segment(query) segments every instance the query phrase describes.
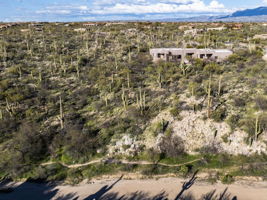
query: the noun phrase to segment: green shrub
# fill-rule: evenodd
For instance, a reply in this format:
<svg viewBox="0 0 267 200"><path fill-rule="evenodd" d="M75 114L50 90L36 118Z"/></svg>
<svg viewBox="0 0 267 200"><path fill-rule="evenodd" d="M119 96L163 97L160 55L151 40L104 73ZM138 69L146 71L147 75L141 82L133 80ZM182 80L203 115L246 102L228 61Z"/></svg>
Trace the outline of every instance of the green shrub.
<svg viewBox="0 0 267 200"><path fill-rule="evenodd" d="M204 71L208 72L210 74L216 73L217 74L222 72L222 67L215 63L211 63L209 64L204 67Z"/></svg>
<svg viewBox="0 0 267 200"><path fill-rule="evenodd" d="M67 181L71 183L72 184L77 184L81 182L84 178L82 174L82 171L79 169L69 169L67 172Z"/></svg>
<svg viewBox="0 0 267 200"><path fill-rule="evenodd" d="M178 117L179 119L181 110L179 108L175 107L176 108L172 108L170 111L171 115L174 117Z"/></svg>
<svg viewBox="0 0 267 200"><path fill-rule="evenodd" d="M247 102L247 98L245 97L238 97L234 98L234 105L237 107L245 107Z"/></svg>
<svg viewBox="0 0 267 200"><path fill-rule="evenodd" d="M223 176L222 180L221 180L223 184L231 184L235 181L233 176L229 174L225 174L227 175Z"/></svg>
<svg viewBox="0 0 267 200"><path fill-rule="evenodd" d="M266 111L267 109L267 98L263 96L257 96L255 99L256 108L259 110L261 110Z"/></svg>
<svg viewBox="0 0 267 200"><path fill-rule="evenodd" d="M225 107L221 108L220 108L212 112L211 117L214 121L218 122L222 122L226 117L227 115L227 111Z"/></svg>
<svg viewBox="0 0 267 200"><path fill-rule="evenodd" d="M237 127L239 126L239 122L241 118L241 116L239 115L232 115L228 118L227 122L228 124L231 128L231 130L233 130Z"/></svg>

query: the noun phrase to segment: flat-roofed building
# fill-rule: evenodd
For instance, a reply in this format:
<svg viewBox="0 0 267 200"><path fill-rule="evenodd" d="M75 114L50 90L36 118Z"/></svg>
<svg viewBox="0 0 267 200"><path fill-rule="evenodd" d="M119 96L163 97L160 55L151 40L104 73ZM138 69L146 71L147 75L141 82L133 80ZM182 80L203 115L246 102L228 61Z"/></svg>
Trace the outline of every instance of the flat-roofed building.
<svg viewBox="0 0 267 200"><path fill-rule="evenodd" d="M188 29L190 30L185 30L184 33L186 35L191 35L195 36L196 35L204 32L204 29Z"/></svg>
<svg viewBox="0 0 267 200"><path fill-rule="evenodd" d="M267 34L258 34L260 35L256 35L252 38L255 39L261 39L266 40L267 38Z"/></svg>
<svg viewBox="0 0 267 200"><path fill-rule="evenodd" d="M24 33L26 32L30 32L30 29L21 29L20 31Z"/></svg>
<svg viewBox="0 0 267 200"><path fill-rule="evenodd" d="M98 24L96 23L84 23L83 26L90 27L94 26L98 26Z"/></svg>
<svg viewBox="0 0 267 200"><path fill-rule="evenodd" d="M207 28L207 31L222 31L227 29L227 28L223 26L221 27L213 27Z"/></svg>
<svg viewBox="0 0 267 200"><path fill-rule="evenodd" d="M153 62L157 62L161 60L163 61L174 62L179 62L183 60L187 60L191 58L207 59L214 60L218 62L220 62L224 60L234 53L230 50L226 49L206 49L186 48L153 48L155 49L150 49L150 54L153 58Z"/></svg>
<svg viewBox="0 0 267 200"><path fill-rule="evenodd" d="M73 30L76 32L82 32L80 33L85 32L86 32L86 28L77 28Z"/></svg>
<svg viewBox="0 0 267 200"><path fill-rule="evenodd" d="M43 27L45 25L42 24L32 23L27 25L30 27Z"/></svg>

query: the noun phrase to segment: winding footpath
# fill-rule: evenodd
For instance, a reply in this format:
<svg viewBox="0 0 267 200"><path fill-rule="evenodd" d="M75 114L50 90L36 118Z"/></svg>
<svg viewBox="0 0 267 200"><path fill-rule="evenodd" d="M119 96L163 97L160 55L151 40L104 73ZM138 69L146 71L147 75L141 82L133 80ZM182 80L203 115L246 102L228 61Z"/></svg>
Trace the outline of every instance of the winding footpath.
<svg viewBox="0 0 267 200"><path fill-rule="evenodd" d="M152 165L156 164L161 166L174 167L178 167L183 166L185 165L194 163L198 161L200 161L204 158L200 158L188 162L177 164L172 164L158 163L146 161L136 161L118 160L111 160L114 161L120 164L143 165ZM58 163L65 167L72 169L74 168L78 168L82 167L99 163L104 162L105 159L95 159L97 160L93 160L86 163L80 164L76 164L68 165L62 162L57 161L53 162L54 161L43 163L42 162L41 166L45 166L54 164Z"/></svg>

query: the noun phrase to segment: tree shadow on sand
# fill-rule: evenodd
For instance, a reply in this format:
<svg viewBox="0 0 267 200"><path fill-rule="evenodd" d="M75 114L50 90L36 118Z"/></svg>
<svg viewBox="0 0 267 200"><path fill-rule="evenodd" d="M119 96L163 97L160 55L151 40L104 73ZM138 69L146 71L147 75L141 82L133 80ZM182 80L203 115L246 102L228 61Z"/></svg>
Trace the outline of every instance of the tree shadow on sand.
<svg viewBox="0 0 267 200"><path fill-rule="evenodd" d="M56 194L59 192L56 188L56 184L40 181L36 181L29 180L17 186L9 180L5 180L7 181L0 182L0 200L48 200L52 199L59 200L75 200L82 199L74 193L71 193L60 196ZM123 176L122 176L112 184L110 186L106 185L97 191L96 193L92 194L82 200L168 200L168 196L164 191L155 196L152 196L148 193L143 192L139 191L132 193L120 196L119 193L109 192L118 182L122 180ZM194 184L197 178L197 170L193 175L191 179L183 184L182 188L177 188L177 192L178 194L174 200L237 200L237 197L231 198L231 193L228 193L228 187L221 193L216 194L217 190L213 190L199 198L194 197L192 193L188 191ZM170 200L174 199L169 199Z"/></svg>
<svg viewBox="0 0 267 200"><path fill-rule="evenodd" d="M120 197L118 193L110 193L106 194L98 200L167 200L167 194L164 192L161 193L153 197L150 196L149 193L141 192L135 192L126 196L126 195L121 196Z"/></svg>
<svg viewBox="0 0 267 200"><path fill-rule="evenodd" d="M139 191L126 195L120 196L119 193L111 193L109 192L114 186L116 184L121 180L123 176L120 177L120 178L111 185L109 186L107 185L103 187L97 192L96 193L91 195L84 199L85 200L168 200L167 196L168 196L165 192L161 192L161 193L153 197L152 197L147 193ZM212 190L212 191L204 195L200 198L196 198L191 192L187 192L194 184L197 178L197 175L198 171L196 171L190 180L184 183L180 191L174 200L237 200L237 197L231 198L231 194L227 192L228 188L225 189L222 193L218 194L216 194L216 190Z"/></svg>
<svg viewBox="0 0 267 200"><path fill-rule="evenodd" d="M119 193L107 193L98 199L96 200L171 200L173 199L168 199L168 195L164 192L162 192L159 194L155 196L151 196L149 193L145 193L140 191L141 192L136 192L129 194L121 196L120 197ZM197 198L191 193L190 192L186 194L179 197L179 200L237 200L236 198L232 199L230 198L230 194L225 195L221 196L221 194L219 195L216 194L216 190L214 190L204 195L201 198Z"/></svg>
<svg viewBox="0 0 267 200"><path fill-rule="evenodd" d="M100 199L100 198L114 187L114 185L116 185L121 179L122 181L123 176L123 175L111 185L110 186L106 185L101 188L100 190L84 199L85 200L96 200Z"/></svg>
<svg viewBox="0 0 267 200"><path fill-rule="evenodd" d="M0 182L0 200L32 200L30 199L37 200L48 200L53 198L57 200L76 200L79 198L75 195L77 194L72 193L55 198L56 194L59 192L56 188L57 185L48 182L28 180L23 183L19 185L17 185L13 183L9 180L5 180L5 181Z"/></svg>

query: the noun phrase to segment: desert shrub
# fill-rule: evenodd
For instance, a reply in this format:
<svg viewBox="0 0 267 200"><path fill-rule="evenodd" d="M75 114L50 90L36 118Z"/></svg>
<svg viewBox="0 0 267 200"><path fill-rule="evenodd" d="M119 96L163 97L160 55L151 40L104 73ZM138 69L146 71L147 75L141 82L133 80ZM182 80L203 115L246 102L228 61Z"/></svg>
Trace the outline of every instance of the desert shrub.
<svg viewBox="0 0 267 200"><path fill-rule="evenodd" d="M197 71L202 71L203 70L205 65L205 61L204 61L201 59L195 59L193 62L193 64L195 67Z"/></svg>
<svg viewBox="0 0 267 200"><path fill-rule="evenodd" d="M215 63L209 63L211 64L207 64L204 68L204 71L210 73L208 74L217 73L221 73L222 71L222 67Z"/></svg>
<svg viewBox="0 0 267 200"><path fill-rule="evenodd" d="M247 102L247 99L244 97L238 97L234 98L234 105L237 107L245 107Z"/></svg>
<svg viewBox="0 0 267 200"><path fill-rule="evenodd" d="M244 61L245 61L246 57L242 57L244 56L237 54L239 53L234 53L236 54L231 54L233 55L229 56L228 61L231 63L235 63L241 61L239 60Z"/></svg>
<svg viewBox="0 0 267 200"><path fill-rule="evenodd" d="M179 117L180 115L181 110L177 107L175 107L171 109L170 112L173 117Z"/></svg>
<svg viewBox="0 0 267 200"><path fill-rule="evenodd" d="M254 137L256 133L259 136L265 129L266 131L267 125L267 114L265 113L264 113L257 116L249 116L241 121L240 123L243 129L247 132L250 137ZM257 133L255 132L256 128L256 122L258 119Z"/></svg>
<svg viewBox="0 0 267 200"><path fill-rule="evenodd" d="M267 98L263 96L259 96L255 98L256 109L257 108L259 110L263 110L263 111L267 110Z"/></svg>
<svg viewBox="0 0 267 200"><path fill-rule="evenodd" d="M178 100L174 100L172 107L170 110L170 112L173 117L178 117L179 119L180 115L179 115L182 110L182 106L183 102L181 102L177 99Z"/></svg>
<svg viewBox="0 0 267 200"><path fill-rule="evenodd" d="M212 112L211 117L211 118L217 122L221 122L222 121L226 118L227 114L227 111L225 107L221 107L223 108L220 108Z"/></svg>
<svg viewBox="0 0 267 200"><path fill-rule="evenodd" d="M17 129L19 125L18 121L15 119L10 117L6 117L4 116L5 118L1 120L0 127L0 143L1 143L7 140L12 138L13 135L11 134L16 131L17 131Z"/></svg>
<svg viewBox="0 0 267 200"><path fill-rule="evenodd" d="M89 64L89 59L88 58L83 56L84 57L80 57L78 61L78 65L81 66L86 66L87 64L88 62Z"/></svg>
<svg viewBox="0 0 267 200"><path fill-rule="evenodd" d="M10 87L11 85L11 81L7 79L3 80L1 80L0 83L0 91L4 91Z"/></svg>
<svg viewBox="0 0 267 200"><path fill-rule="evenodd" d="M230 184L234 182L235 181L233 176L229 174L225 174L227 175L223 176L222 180L221 180L223 184Z"/></svg>
<svg viewBox="0 0 267 200"><path fill-rule="evenodd" d="M45 144L43 136L39 132L37 124L30 123L25 123L20 126L20 128L16 134L16 136L13 141L13 146L11 149L12 152L14 152L14 155L17 155L19 160L20 160L24 163L31 163L37 161L41 159L45 156Z"/></svg>
<svg viewBox="0 0 267 200"><path fill-rule="evenodd" d="M103 107L105 106L105 102L102 100L98 100L100 101L94 101L92 104L93 111L94 110L98 112L100 112Z"/></svg>
<svg viewBox="0 0 267 200"><path fill-rule="evenodd" d="M233 130L237 127L239 126L239 121L241 118L241 116L236 114L237 115L232 115L228 118L227 122L228 124L231 128L231 130Z"/></svg>
<svg viewBox="0 0 267 200"><path fill-rule="evenodd" d="M33 171L29 173L28 176L31 180L47 180L51 172L48 171L46 167L42 166L39 166L35 168L32 170Z"/></svg>
<svg viewBox="0 0 267 200"><path fill-rule="evenodd" d="M224 143L228 143L229 142L228 139L229 136L226 134L221 137Z"/></svg>
<svg viewBox="0 0 267 200"><path fill-rule="evenodd" d="M82 171L79 169L69 169L67 172L67 178L66 178L68 182L70 182L72 184L76 184L80 183L83 179Z"/></svg>
<svg viewBox="0 0 267 200"><path fill-rule="evenodd" d="M77 160L83 157L87 158L88 160L88 157L94 155L98 146L98 144L97 139L95 134L87 133L83 133L81 129L77 127L71 127L67 129L65 139L65 153L72 158L70 159L73 160Z"/></svg>
<svg viewBox="0 0 267 200"><path fill-rule="evenodd" d="M116 164L108 164L108 165L101 163L102 164L92 165L91 165L85 168L82 172L83 177L89 179L89 180L94 177L111 173L112 172L114 173L120 166Z"/></svg>
<svg viewBox="0 0 267 200"><path fill-rule="evenodd" d="M196 97L199 97L197 98L202 97L206 94L206 93L205 89L201 88L203 87L198 87L196 91Z"/></svg>
<svg viewBox="0 0 267 200"><path fill-rule="evenodd" d="M45 167L46 172L47 176L46 180L50 181L63 180L67 177L67 169L63 166L61 164L55 163L56 164L52 164Z"/></svg>
<svg viewBox="0 0 267 200"><path fill-rule="evenodd" d="M215 143L212 143L208 144L199 149L199 152L203 154L218 154L219 152L219 150L216 144Z"/></svg>
<svg viewBox="0 0 267 200"><path fill-rule="evenodd" d="M164 136L162 137L161 141L158 146L159 146L160 151L168 157L177 157L183 154L184 154L184 145L182 139L180 137L169 134L170 135Z"/></svg>

